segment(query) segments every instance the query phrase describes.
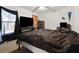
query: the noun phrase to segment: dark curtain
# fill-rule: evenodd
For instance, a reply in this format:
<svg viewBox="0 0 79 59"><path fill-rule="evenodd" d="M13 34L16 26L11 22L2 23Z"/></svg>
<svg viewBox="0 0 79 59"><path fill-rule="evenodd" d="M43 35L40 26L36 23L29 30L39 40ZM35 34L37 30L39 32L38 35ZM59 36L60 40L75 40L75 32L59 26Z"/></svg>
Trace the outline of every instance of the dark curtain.
<svg viewBox="0 0 79 59"><path fill-rule="evenodd" d="M10 40L12 40L16 38L19 33L19 25L18 12L16 11L10 10L1 6L0 7L0 31L2 27L1 28L2 23L1 20L2 22L1 15L1 9L2 9L8 12L9 13L16 15L15 27L14 32L13 34L2 35L2 37L3 41Z"/></svg>

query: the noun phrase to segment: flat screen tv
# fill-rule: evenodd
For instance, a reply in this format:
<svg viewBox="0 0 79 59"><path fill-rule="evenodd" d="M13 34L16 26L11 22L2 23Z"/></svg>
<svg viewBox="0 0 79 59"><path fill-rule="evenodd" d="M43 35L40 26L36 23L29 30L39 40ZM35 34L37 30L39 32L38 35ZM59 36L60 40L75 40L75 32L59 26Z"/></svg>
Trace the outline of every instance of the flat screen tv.
<svg viewBox="0 0 79 59"><path fill-rule="evenodd" d="M67 22L61 22L60 24L60 28L61 27L67 28Z"/></svg>
<svg viewBox="0 0 79 59"><path fill-rule="evenodd" d="M20 16L20 27L26 27L33 26L33 18L28 17Z"/></svg>

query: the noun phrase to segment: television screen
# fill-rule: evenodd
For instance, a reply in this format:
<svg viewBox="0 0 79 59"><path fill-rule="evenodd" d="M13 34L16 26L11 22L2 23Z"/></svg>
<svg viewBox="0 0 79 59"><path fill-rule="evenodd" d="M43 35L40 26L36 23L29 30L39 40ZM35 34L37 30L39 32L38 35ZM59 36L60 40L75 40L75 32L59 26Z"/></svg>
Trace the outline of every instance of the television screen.
<svg viewBox="0 0 79 59"><path fill-rule="evenodd" d="M67 22L61 22L60 24L60 28L61 27L67 28Z"/></svg>
<svg viewBox="0 0 79 59"><path fill-rule="evenodd" d="M24 27L33 26L33 18L20 16L20 27Z"/></svg>

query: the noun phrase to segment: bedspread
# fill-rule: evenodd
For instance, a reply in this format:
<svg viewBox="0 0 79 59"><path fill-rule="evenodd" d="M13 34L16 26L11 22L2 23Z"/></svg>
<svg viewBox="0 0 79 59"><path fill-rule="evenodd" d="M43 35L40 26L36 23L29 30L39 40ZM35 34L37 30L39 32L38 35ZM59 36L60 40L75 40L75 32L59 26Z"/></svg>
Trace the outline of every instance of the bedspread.
<svg viewBox="0 0 79 59"><path fill-rule="evenodd" d="M23 41L24 41L33 45L39 48L46 50L48 52L67 52L68 49L71 45L79 43L79 34L73 31L66 31L52 30L46 30L40 29L36 31L32 31L21 33L23 34L18 35L18 40Z"/></svg>

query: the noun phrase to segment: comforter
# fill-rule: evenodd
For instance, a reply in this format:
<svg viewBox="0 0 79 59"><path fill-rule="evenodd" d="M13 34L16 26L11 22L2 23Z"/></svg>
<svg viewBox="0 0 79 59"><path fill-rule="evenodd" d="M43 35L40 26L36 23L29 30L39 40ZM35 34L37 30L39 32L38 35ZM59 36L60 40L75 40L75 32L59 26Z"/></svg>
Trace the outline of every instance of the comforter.
<svg viewBox="0 0 79 59"><path fill-rule="evenodd" d="M45 50L48 52L67 52L70 47L75 44L79 44L79 34L73 31L67 30L60 30L62 31L56 30L46 30L40 29L36 31L30 31L22 33L19 35L18 36L18 40L23 41L24 41L37 47Z"/></svg>

